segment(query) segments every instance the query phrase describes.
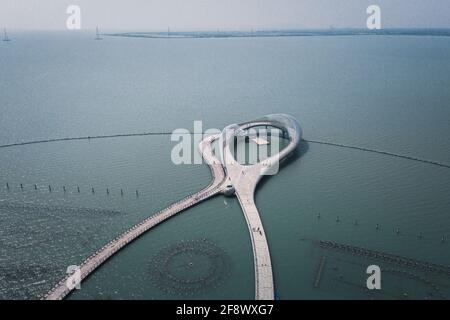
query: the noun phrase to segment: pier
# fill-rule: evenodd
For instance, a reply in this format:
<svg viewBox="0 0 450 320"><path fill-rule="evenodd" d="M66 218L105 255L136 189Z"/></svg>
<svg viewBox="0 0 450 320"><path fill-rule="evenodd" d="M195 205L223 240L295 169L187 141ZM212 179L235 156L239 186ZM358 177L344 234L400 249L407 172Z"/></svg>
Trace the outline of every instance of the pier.
<svg viewBox="0 0 450 320"><path fill-rule="evenodd" d="M217 194L221 191L220 187L225 178L224 170L222 166L212 153L211 144L215 139L215 137L210 137L200 142L200 148L204 158L208 161L212 176L210 184L202 190L174 203L150 217L135 225L119 236L112 240L89 257L80 265L80 280L82 281L92 273L109 258L121 249L146 232L157 225L180 212L185 210L190 207ZM51 290L44 296L44 300L60 300L67 296L74 288L67 284L76 283L75 275L68 275L63 279Z"/></svg>
<svg viewBox="0 0 450 320"><path fill-rule="evenodd" d="M68 275L57 284L42 298L48 300L61 300L71 292L78 281L82 281L92 273L110 257L137 238L160 223L181 212L209 198L222 193L229 195L235 194L239 201L247 223L250 234L254 259L255 281L255 300L274 300L274 285L272 267L269 249L265 231L254 200L256 186L263 176L276 174L278 170L279 163L290 155L298 146L301 140L301 130L299 124L292 116L278 114L266 116L258 120L232 125L225 128L222 133L204 138L199 145L200 151L212 174L212 181L202 190L174 203L132 227L122 234L112 240L89 257L79 266L79 273ZM229 146L229 142L234 141L235 135L241 135L243 131L258 126L270 126L280 129L284 137L289 139L289 144L277 154L253 165L242 165L235 161ZM217 158L212 148L212 143L217 140L221 141L220 149L221 159ZM91 193L95 193L93 187ZM123 189L120 193L123 197ZM136 192L136 196L140 195Z"/></svg>
<svg viewBox="0 0 450 320"><path fill-rule="evenodd" d="M278 170L280 162L288 157L298 146L301 140L301 129L297 121L293 118L287 115L269 115L258 120L247 122L237 125L231 125L225 128L220 139L222 142L221 150L223 151L222 160L227 174L228 188L232 187L240 203L249 229L252 245L254 259L255 279L255 300L274 300L274 287L273 274L270 253L265 231L257 208L254 200L254 196L257 184L263 176L275 174ZM242 165L237 162L231 152L230 142L234 141L234 137L244 131L251 128L261 126L265 127L269 126L277 128L283 132L283 136L289 138L289 144L277 154L253 165Z"/></svg>
<svg viewBox="0 0 450 320"><path fill-rule="evenodd" d="M359 256L365 258L376 260L380 260L385 262L399 265L403 267L406 267L418 269L424 272L436 273L441 275L450 276L450 267L417 260L392 254L387 253L353 246L339 243L331 241L325 241L321 240L316 242L318 246L324 249L337 251L349 254L355 256Z"/></svg>

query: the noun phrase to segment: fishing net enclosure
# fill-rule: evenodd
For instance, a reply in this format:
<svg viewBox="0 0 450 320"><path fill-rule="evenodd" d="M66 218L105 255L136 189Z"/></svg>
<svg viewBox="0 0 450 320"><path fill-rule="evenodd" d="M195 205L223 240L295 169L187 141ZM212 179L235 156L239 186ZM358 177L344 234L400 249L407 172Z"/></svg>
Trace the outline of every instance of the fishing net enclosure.
<svg viewBox="0 0 450 320"><path fill-rule="evenodd" d="M231 271L231 265L229 256L226 252L211 241L206 239L183 241L168 246L159 251L151 260L149 264L149 275L154 285L167 294L190 295L220 286L228 277Z"/></svg>

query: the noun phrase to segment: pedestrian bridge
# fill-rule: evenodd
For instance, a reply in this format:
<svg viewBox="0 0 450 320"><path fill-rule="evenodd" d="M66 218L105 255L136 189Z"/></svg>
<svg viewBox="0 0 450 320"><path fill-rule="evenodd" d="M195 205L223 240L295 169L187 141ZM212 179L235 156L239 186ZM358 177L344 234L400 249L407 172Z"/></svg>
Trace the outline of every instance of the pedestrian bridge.
<svg viewBox="0 0 450 320"><path fill-rule="evenodd" d="M43 299L52 300L60 300L67 296L74 288L74 283L85 279L114 254L143 234L160 223L181 212L209 198L224 192L232 188L239 201L246 219L251 238L254 259L255 279L255 299L262 300L274 300L274 285L272 267L268 243L262 222L254 200L254 195L257 184L263 176L275 174L278 170L279 163L286 158L298 147L302 134L299 124L292 116L281 114L266 116L257 120L228 126L223 130L222 134L206 137L199 145L202 156L208 165L212 175L212 180L204 189L174 203L132 227L112 240L89 257L79 266L79 272L65 277L46 294ZM277 154L269 157L259 163L250 166L242 165L235 161L230 149L230 143L236 135L241 135L245 130L260 126L271 126L282 130L283 136L289 139L289 144ZM214 154L212 144L219 139L220 159Z"/></svg>

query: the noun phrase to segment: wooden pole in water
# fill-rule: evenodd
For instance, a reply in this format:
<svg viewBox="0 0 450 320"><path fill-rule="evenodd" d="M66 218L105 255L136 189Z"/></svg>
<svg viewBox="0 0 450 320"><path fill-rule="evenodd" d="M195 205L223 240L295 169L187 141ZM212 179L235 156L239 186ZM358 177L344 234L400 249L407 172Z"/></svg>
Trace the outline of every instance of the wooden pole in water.
<svg viewBox="0 0 450 320"><path fill-rule="evenodd" d="M122 197L124 193L123 190L124 189L121 189L121 195Z"/></svg>
<svg viewBox="0 0 450 320"><path fill-rule="evenodd" d="M37 184L35 184L34 187L35 190L37 190Z"/></svg>
<svg viewBox="0 0 450 320"><path fill-rule="evenodd" d="M136 191L136 197L138 198L139 197L139 193L137 189Z"/></svg>
<svg viewBox="0 0 450 320"><path fill-rule="evenodd" d="M21 182L20 187L23 192L23 184Z"/></svg>
<svg viewBox="0 0 450 320"><path fill-rule="evenodd" d="M78 185L77 188L78 193L80 193L80 187Z"/></svg>
<svg viewBox="0 0 450 320"><path fill-rule="evenodd" d="M6 188L9 190L10 189L8 181L6 184Z"/></svg>
<svg viewBox="0 0 450 320"><path fill-rule="evenodd" d="M318 270L316 274L316 277L314 283L314 287L317 288L319 287L319 285L321 278L326 262L326 257L324 256L322 256L320 262Z"/></svg>
<svg viewBox="0 0 450 320"><path fill-rule="evenodd" d="M94 193L95 195L95 190L93 186L91 190L93 195Z"/></svg>
<svg viewBox="0 0 450 320"><path fill-rule="evenodd" d="M49 192L53 192L52 191L51 185L48 186Z"/></svg>

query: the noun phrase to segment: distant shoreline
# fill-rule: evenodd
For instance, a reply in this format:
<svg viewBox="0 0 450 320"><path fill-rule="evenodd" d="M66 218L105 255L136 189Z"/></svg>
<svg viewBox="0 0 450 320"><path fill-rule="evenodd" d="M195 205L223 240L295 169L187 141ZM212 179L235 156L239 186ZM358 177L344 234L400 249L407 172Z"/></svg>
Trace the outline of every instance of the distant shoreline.
<svg viewBox="0 0 450 320"><path fill-rule="evenodd" d="M382 29L378 30L358 29L330 29L326 30L288 30L246 31L187 31L161 32L135 32L113 33L105 33L104 36L147 38L152 38L156 39L165 38L237 38L262 37L289 37L312 36L368 36L372 35L393 36L435 36L450 37L450 29Z"/></svg>

